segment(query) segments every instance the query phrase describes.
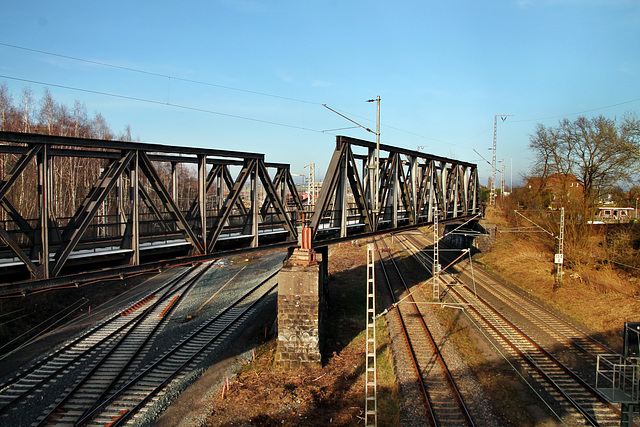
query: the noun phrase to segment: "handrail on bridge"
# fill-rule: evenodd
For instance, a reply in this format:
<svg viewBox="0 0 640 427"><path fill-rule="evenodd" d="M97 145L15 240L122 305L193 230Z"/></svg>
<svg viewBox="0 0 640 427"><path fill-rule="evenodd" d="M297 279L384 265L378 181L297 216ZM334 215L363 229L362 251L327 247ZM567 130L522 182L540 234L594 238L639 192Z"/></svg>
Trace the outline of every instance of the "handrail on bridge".
<svg viewBox="0 0 640 427"><path fill-rule="evenodd" d="M436 209L444 221L475 215L479 209L479 189L476 165L381 144L380 180L374 183L372 168L374 143L338 135L334 152L313 212L306 212L309 204L300 198L288 164L264 162L264 154L120 141L88 139L13 132L0 132L0 267L0 283L62 278L103 267L106 251L94 257L78 257L77 252L93 246L112 248L110 268L123 268L160 260L163 256L179 260L212 258L230 250L253 250L270 245L296 245L303 212L309 214L314 246L402 228L430 224ZM152 252L144 244L175 235L165 255L156 244ZM373 200L373 186L378 186L378 200Z"/></svg>

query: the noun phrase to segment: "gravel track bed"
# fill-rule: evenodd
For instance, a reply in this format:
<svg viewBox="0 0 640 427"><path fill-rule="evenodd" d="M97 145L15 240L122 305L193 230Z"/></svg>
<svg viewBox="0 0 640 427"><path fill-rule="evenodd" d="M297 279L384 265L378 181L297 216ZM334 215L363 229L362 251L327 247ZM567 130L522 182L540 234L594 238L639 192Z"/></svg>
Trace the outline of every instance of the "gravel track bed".
<svg viewBox="0 0 640 427"><path fill-rule="evenodd" d="M211 269L189 293L180 305L175 308L168 322L153 343L153 347L140 365L145 366L172 347L176 342L219 312L231 302L237 299L248 289L253 287L280 268L286 253L273 251L261 255L258 262L245 259L235 264L229 259L218 261L216 267ZM224 356L230 357L229 351L234 349L234 342L249 328L264 307L275 307L276 296L274 292L256 307L252 310L252 314L226 336L225 342L208 351L193 370L173 381L170 388L154 401L146 415L128 425L149 425L162 414L175 398L199 377L211 365ZM168 273L163 273L124 295L94 310L90 316L83 317L47 335L53 337L48 341L49 350L44 353L40 352L43 347L42 343L25 348L33 358L25 367L44 357L64 345L64 341L91 329L106 317L120 312L164 282L180 268ZM35 413L39 413L68 389L68 381L60 380L42 388L40 399L30 398L30 406ZM4 367L5 379L13 376L12 371L24 361L25 355L21 353L7 361ZM78 371L87 370L89 362L83 361ZM15 418L16 425L26 425ZM267 325L260 323L259 329L264 329Z"/></svg>
<svg viewBox="0 0 640 427"><path fill-rule="evenodd" d="M431 333L438 344L441 353L461 393L475 424L479 426L499 426L500 424L491 404L484 396L483 389L468 366L448 338L448 334L432 311L440 308L433 305L420 304L419 308ZM405 367L411 366L411 362L408 356L397 314L392 310L386 317L389 323L390 332L396 372L402 395L402 425L407 426L427 425L428 421L425 415L421 396L415 385L414 375L411 369ZM423 290L414 285L410 288L416 301L426 303L430 301ZM385 304L390 305L391 301L387 289L379 289L379 292L383 292ZM400 263L401 271L405 267Z"/></svg>

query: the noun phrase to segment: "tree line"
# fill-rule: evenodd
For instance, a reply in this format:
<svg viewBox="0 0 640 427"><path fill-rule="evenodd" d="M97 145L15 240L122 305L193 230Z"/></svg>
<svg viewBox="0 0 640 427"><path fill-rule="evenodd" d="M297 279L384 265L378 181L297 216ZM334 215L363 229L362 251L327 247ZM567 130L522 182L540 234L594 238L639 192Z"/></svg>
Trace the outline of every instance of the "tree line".
<svg viewBox="0 0 640 427"><path fill-rule="evenodd" d="M574 120L563 119L555 126L537 125L529 141L529 148L533 156L531 175L537 184L532 189L527 188L518 195L521 203L532 207L547 208L552 204L550 198L557 197L554 206L562 205L577 217L588 220L601 199L609 194L636 193L640 168L640 120L635 112L627 112L620 118L611 118L600 115L590 118L581 116ZM561 188L550 194L548 182L555 176L554 186L571 183L573 177L579 181L580 191L569 192L567 188Z"/></svg>
<svg viewBox="0 0 640 427"><path fill-rule="evenodd" d="M77 99L72 107L56 101L47 87L43 91L41 97L37 98L30 87L25 87L17 96L11 93L5 82L0 87L0 131L24 132L58 136L112 140L132 141L130 125L126 126L118 135L111 129L103 115L97 111L91 116L85 105ZM92 158L57 158L54 177L55 187L52 194L53 211L62 216L71 216L82 199L106 164L99 164ZM37 191L37 173L35 165L30 165L21 175L6 196L25 219L37 217ZM1 154L0 159L0 178L10 171L18 156L13 154ZM0 208L0 220L8 219L4 210Z"/></svg>
<svg viewBox="0 0 640 427"><path fill-rule="evenodd" d="M91 118L84 103L76 100L72 107L56 102L48 88L44 89L41 97L37 99L30 87L26 87L15 97L10 91L6 83L0 84L0 131L7 131L35 133L50 135L111 140L116 139L126 141L132 141L130 125L125 126L122 132L115 134L109 126L101 113L97 112Z"/></svg>
<svg viewBox="0 0 640 427"><path fill-rule="evenodd" d="M101 113L96 112L91 116L82 102L76 100L71 107L55 100L48 88L44 89L40 98L36 98L30 87L24 87L19 94L15 95L10 92L5 82L0 87L0 131L23 132L48 135L106 140L132 141L131 128L128 124L120 133L114 133ZM60 156L53 159L53 187L51 193L51 210L59 226L64 226L96 182L99 176L108 165L108 161L94 158ZM5 196L21 215L28 220L38 217L38 176L35 163L31 163L22 173ZM180 163L176 165L178 197L176 202L181 210L186 211L198 194L196 166ZM117 221L116 214L118 203L115 194L110 194L104 204L99 215L104 217L103 222ZM17 160L18 156L14 154L0 154L0 179L5 177ZM167 187L172 178L171 164L158 162L154 166L162 181ZM0 225L8 231L18 228L12 222L4 209L0 208ZM147 191L151 188L146 177L139 176L140 184ZM156 206L160 204L158 195L149 191L148 196ZM149 209L142 203L140 215L149 214ZM126 211L130 211L129 199L125 198L123 205ZM124 185L129 184L128 178L124 177ZM100 223L101 219L96 217L94 223ZM213 205L214 200L208 200L209 205Z"/></svg>
<svg viewBox="0 0 640 427"><path fill-rule="evenodd" d="M562 119L557 125L547 126L538 123L529 139L529 147L533 160L531 174L525 187L515 190L511 196L502 199L505 214L514 225L521 221L530 227L529 221L517 217L513 210L527 208L526 217L555 235L559 236L560 207L564 207L566 216L564 250L569 256L569 264L593 263L592 255L600 254L601 259L624 265L633 269L640 268L640 224L612 229L608 229L591 225L601 201L613 202L619 207L635 207L636 197L640 197L640 120L636 112L627 112L621 117L608 117L601 115L589 118L581 116L574 120ZM551 251L557 250L556 238L546 235L538 237L546 240Z"/></svg>

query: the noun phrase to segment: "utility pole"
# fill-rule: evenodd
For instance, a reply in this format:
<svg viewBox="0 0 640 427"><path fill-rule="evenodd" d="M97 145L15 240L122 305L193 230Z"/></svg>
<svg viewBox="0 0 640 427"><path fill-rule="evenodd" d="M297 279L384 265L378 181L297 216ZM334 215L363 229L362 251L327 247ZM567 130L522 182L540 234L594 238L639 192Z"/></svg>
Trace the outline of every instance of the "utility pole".
<svg viewBox="0 0 640 427"><path fill-rule="evenodd" d="M506 118L513 115L498 114L494 116L494 131L493 146L492 165L491 163L492 169L492 176L490 194L490 205L493 206L495 205L495 190L496 168L496 159L497 137L497 118L501 116L503 123L506 119Z"/></svg>
<svg viewBox="0 0 640 427"><path fill-rule="evenodd" d="M501 180L501 197L504 198L505 186L505 166L504 157L502 160Z"/></svg>
<svg viewBox="0 0 640 427"><path fill-rule="evenodd" d="M373 198L374 202L373 211L375 218L374 224L375 224L377 229L377 217L379 212L378 208L379 202L379 187L380 152L380 96L376 96L378 97L374 99L367 100L367 102L377 102L377 114L376 137L376 143L375 166L375 184L373 189Z"/></svg>
<svg viewBox="0 0 640 427"><path fill-rule="evenodd" d="M313 211L316 199L315 195L316 191L315 180L315 163L309 163L308 190L308 206L310 211Z"/></svg>
<svg viewBox="0 0 640 427"><path fill-rule="evenodd" d="M561 208L560 228L558 248L558 252L555 256L554 262L557 266L556 273L556 288L562 287L563 281L563 257L564 235L564 228L565 218L564 207Z"/></svg>

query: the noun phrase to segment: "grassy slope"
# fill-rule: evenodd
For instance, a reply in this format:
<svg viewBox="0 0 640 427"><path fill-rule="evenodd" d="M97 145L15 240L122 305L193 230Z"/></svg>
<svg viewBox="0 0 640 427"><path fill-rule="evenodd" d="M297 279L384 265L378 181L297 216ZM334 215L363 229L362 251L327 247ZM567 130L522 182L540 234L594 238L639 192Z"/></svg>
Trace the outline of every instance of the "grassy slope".
<svg viewBox="0 0 640 427"><path fill-rule="evenodd" d="M638 286L629 281L629 274L618 272L608 265L602 265L595 259L591 262L571 263L570 255L565 257L564 281L562 287L554 289L555 269L553 262L553 252L536 234L498 232L498 239L492 250L478 261L513 284L527 291L550 306L581 323L617 349L621 346L620 334L625 321L640 321L640 301L638 297ZM488 221L497 224L499 231L510 228L501 213L488 209L487 216Z"/></svg>

